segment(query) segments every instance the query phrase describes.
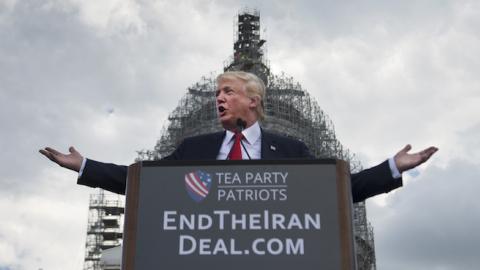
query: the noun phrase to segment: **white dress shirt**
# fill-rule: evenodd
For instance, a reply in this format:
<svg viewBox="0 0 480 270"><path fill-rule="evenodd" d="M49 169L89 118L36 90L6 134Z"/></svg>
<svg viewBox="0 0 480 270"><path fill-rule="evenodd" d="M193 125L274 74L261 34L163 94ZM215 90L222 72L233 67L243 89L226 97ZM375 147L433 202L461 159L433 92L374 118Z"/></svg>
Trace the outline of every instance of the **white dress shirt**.
<svg viewBox="0 0 480 270"><path fill-rule="evenodd" d="M248 128L243 130L242 133L244 137L242 140L242 145L241 149L242 153L242 159L261 159L261 130L257 121L253 125ZM217 156L217 160L223 160L227 159L229 153L233 145L234 141L234 137L235 133L231 131L227 130L224 138L219 152Z"/></svg>

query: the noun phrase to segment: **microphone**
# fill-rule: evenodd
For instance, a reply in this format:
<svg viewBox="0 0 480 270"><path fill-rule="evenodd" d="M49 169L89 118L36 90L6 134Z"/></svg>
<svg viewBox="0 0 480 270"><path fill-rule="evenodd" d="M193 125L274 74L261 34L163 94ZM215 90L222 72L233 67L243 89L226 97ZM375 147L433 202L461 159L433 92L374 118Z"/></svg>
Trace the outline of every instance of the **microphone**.
<svg viewBox="0 0 480 270"><path fill-rule="evenodd" d="M236 123L237 127L237 131L240 132L241 132L246 128L247 122L240 118L238 118ZM250 161L251 159L251 158L244 144L243 145L243 140L240 141L242 147L247 155L249 159Z"/></svg>
<svg viewBox="0 0 480 270"><path fill-rule="evenodd" d="M245 129L247 124L246 121L245 121L240 118L238 118L236 123L237 127L237 129L240 133L241 132Z"/></svg>

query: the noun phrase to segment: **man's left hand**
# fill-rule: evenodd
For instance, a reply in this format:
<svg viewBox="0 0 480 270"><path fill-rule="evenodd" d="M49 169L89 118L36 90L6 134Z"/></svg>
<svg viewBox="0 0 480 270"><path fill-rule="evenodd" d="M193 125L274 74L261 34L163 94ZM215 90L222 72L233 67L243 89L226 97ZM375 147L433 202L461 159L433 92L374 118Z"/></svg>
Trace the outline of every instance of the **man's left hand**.
<svg viewBox="0 0 480 270"><path fill-rule="evenodd" d="M425 149L419 152L409 154L408 152L412 148L410 144L408 144L394 156L395 165L396 165L400 173L416 167L417 166L427 161L434 153L438 151L438 148L432 146Z"/></svg>

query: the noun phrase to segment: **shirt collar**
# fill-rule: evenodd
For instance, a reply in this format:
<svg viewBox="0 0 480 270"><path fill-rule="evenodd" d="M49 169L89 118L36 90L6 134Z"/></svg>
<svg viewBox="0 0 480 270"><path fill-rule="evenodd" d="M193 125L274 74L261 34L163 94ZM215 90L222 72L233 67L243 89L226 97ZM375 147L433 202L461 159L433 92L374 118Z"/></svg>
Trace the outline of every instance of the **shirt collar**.
<svg viewBox="0 0 480 270"><path fill-rule="evenodd" d="M245 139L249 144L253 144L258 140L260 139L261 135L261 130L257 120L252 126L243 130L242 133ZM225 137L225 141L228 142L232 139L235 133L231 131L227 130L226 133Z"/></svg>

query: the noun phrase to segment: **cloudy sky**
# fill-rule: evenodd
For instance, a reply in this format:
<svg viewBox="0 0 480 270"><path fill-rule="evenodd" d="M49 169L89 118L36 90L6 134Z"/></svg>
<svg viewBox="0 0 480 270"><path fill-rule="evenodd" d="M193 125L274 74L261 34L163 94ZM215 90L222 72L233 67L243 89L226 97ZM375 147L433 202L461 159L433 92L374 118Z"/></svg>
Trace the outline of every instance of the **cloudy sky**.
<svg viewBox="0 0 480 270"><path fill-rule="evenodd" d="M220 73L225 60L232 54L233 19L239 9L246 6L259 8L266 34L269 58L273 72L290 74L307 89L333 121L339 140L355 153L366 166L373 165L392 155L407 143L411 143L416 151L433 144L441 149L429 162L413 172L404 174L404 188L368 201L368 215L375 229L377 267L383 270L423 269L478 269L480 247L480 205L475 198L480 187L480 1L266 1L156 1L111 0L95 1L69 0L0 0L0 165L0 270L40 269L49 270L82 269L90 188L75 185L76 175L51 163L37 152L42 147L51 146L64 151L71 145L90 158L125 164L132 163L138 149L152 149L169 114L192 83L213 72Z"/></svg>

